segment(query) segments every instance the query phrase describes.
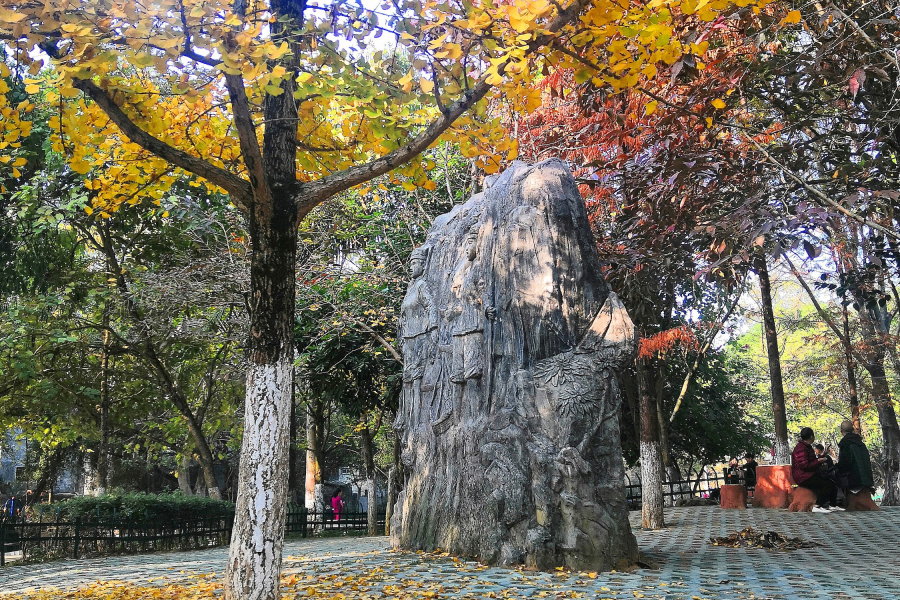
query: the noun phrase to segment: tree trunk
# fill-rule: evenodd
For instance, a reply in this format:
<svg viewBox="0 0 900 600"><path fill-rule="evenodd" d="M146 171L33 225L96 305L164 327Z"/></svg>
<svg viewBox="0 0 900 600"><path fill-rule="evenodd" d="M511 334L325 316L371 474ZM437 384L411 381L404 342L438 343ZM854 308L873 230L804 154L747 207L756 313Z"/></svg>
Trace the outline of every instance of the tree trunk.
<svg viewBox="0 0 900 600"><path fill-rule="evenodd" d="M765 257L761 256L756 259L756 268L760 283L760 287L765 336L768 359L775 432L775 459L777 464L790 464L791 458L791 451L788 440L786 412L780 357L771 291L770 280Z"/></svg>
<svg viewBox="0 0 900 600"><path fill-rule="evenodd" d="M655 403L660 449L662 472L661 477L663 482L672 482L678 480L674 478L675 470L673 467L674 462L669 448L668 431L668 422L666 418L663 403L666 365L664 361L658 361L658 370L656 380ZM670 497L667 502L664 496L663 503L667 506L672 506L674 502L674 497Z"/></svg>
<svg viewBox="0 0 900 600"><path fill-rule="evenodd" d="M659 529L664 527L662 483L662 460L658 430L658 420L656 406L650 392L645 363L643 358L638 357L636 361L641 414L641 427L640 450L642 494L642 527L646 529Z"/></svg>
<svg viewBox="0 0 900 600"><path fill-rule="evenodd" d="M848 308L846 303L842 303L842 309L843 327L844 335L842 339L842 345L844 350L847 369L847 377L849 392L849 401L851 413L851 418L854 430L857 434L861 434L861 427L860 412L857 389L857 383L855 373L855 363L852 352L848 313Z"/></svg>
<svg viewBox="0 0 900 600"><path fill-rule="evenodd" d="M895 506L900 505L900 458L900 430L884 366L885 347L883 335L879 328L881 315L877 306L868 308L863 297L856 297L861 307L860 316L866 351L864 355L866 359L865 367L871 379L873 401L878 412L883 439L883 458L885 477L885 488L882 506Z"/></svg>
<svg viewBox="0 0 900 600"><path fill-rule="evenodd" d="M324 511L324 501L317 492L321 490L321 466L322 462L321 457L322 449L320 445L322 437L320 433L323 426L317 412L313 408L311 400L307 405L306 435L307 441L305 487L305 506L311 511Z"/></svg>
<svg viewBox="0 0 900 600"><path fill-rule="evenodd" d="M364 487L367 493L367 531L368 535L377 535L377 510L376 487L376 477L374 459L373 439L367 423L360 431L360 436L362 455L364 465L365 475Z"/></svg>
<svg viewBox="0 0 900 600"><path fill-rule="evenodd" d="M385 535L391 535L390 522L393 515L394 505L396 503L402 484L402 480L400 468L401 446L399 437L393 432L393 442L392 465L389 471L388 478L387 500L385 520Z"/></svg>
<svg viewBox="0 0 900 600"><path fill-rule="evenodd" d="M110 449L109 438L110 430L109 411L110 407L109 388L109 318L108 310L104 306L103 321L104 327L100 371L100 441L97 460L97 482L96 495L101 496L106 494L108 489L110 476Z"/></svg>
<svg viewBox="0 0 900 600"><path fill-rule="evenodd" d="M873 400L878 412L883 438L885 488L882 506L895 506L900 505L900 496L898 470L900 470L900 429L892 402L889 386L883 366L876 361L865 365L871 377Z"/></svg>
<svg viewBox="0 0 900 600"><path fill-rule="evenodd" d="M191 456L190 452L186 449L182 458L181 468L177 472L177 480L181 493L187 496L193 495L193 489L190 482L190 476Z"/></svg>
<svg viewBox="0 0 900 600"><path fill-rule="evenodd" d="M289 195L274 182L270 199L257 197L250 213L249 230L253 248L251 264L250 330L244 423L235 518L226 572L225 600L278 600L280 596L280 578L287 494L292 375L294 307L295 303L295 260L297 240L297 210ZM290 165L267 165L265 172L287 174L294 179L294 139L290 139L291 147L272 154L275 159L288 157ZM266 115L270 113L273 96L266 95ZM279 126L270 124L265 129L265 139ZM293 104L292 89L283 94Z"/></svg>
<svg viewBox="0 0 900 600"><path fill-rule="evenodd" d="M622 386L623 395L625 399L630 418L634 431L634 438L635 442L639 447L639 442L641 437L640 432L640 402L635 397L635 387L633 382L636 377L636 373L634 378L628 377L623 381Z"/></svg>

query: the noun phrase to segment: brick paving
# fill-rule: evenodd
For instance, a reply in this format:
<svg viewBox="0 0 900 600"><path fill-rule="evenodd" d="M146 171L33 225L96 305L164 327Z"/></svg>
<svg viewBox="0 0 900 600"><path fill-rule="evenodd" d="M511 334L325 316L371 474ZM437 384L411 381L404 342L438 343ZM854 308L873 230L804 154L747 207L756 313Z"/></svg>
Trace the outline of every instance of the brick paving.
<svg viewBox="0 0 900 600"><path fill-rule="evenodd" d="M289 541L285 548L285 573L293 578L292 586L298 597L317 592L325 597L343 592L347 597L391 597L399 590L436 593L439 598L537 597L640 598L673 600L714 599L770 599L801 600L846 598L878 600L900 598L899 576L900 507L873 513L800 514L773 510L726 511L714 506L666 509L667 529L656 532L635 530L639 544L651 568L591 575L584 573L541 573L488 567L444 556L390 551L385 538L348 537ZM220 573L225 564L226 548L212 550L56 561L44 564L8 566L0 571L0 595L44 588L72 589L97 581L128 581L139 585L188 582L192 575ZM718 547L707 543L710 536L725 536L748 526L820 542L821 547L784 552ZM640 514L632 512L632 524L636 526Z"/></svg>

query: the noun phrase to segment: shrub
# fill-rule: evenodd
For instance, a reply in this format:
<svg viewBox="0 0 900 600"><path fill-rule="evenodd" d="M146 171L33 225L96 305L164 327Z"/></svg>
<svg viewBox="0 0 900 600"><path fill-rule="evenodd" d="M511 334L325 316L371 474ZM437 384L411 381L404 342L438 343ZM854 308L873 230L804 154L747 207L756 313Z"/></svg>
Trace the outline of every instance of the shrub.
<svg viewBox="0 0 900 600"><path fill-rule="evenodd" d="M101 520L111 519L114 514L117 519L126 519L130 518L134 521L158 521L162 522L181 521L190 521L224 516L234 511L234 503L197 496L187 496L176 492L161 494L129 493L113 493L97 497L89 496L76 497L59 503L60 517L64 520L73 520L77 517L87 520L97 519L99 510L99 516Z"/></svg>

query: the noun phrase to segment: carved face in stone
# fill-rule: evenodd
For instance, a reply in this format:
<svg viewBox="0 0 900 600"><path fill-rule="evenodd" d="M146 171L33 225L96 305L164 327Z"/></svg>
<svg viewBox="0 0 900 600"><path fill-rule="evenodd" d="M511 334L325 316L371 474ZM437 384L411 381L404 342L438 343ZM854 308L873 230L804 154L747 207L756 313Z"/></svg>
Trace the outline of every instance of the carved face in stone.
<svg viewBox="0 0 900 600"><path fill-rule="evenodd" d="M425 264L427 256L427 251L421 248L417 248L412 253L410 259L410 265L411 275L413 279L420 277L424 272Z"/></svg>
<svg viewBox="0 0 900 600"><path fill-rule="evenodd" d="M472 226L474 227L467 232L464 242L465 253L468 261L474 261L477 255L478 230L477 226Z"/></svg>
<svg viewBox="0 0 900 600"><path fill-rule="evenodd" d="M419 277L423 274L424 270L424 259L420 257L412 257L410 267L411 271L411 275L414 279Z"/></svg>

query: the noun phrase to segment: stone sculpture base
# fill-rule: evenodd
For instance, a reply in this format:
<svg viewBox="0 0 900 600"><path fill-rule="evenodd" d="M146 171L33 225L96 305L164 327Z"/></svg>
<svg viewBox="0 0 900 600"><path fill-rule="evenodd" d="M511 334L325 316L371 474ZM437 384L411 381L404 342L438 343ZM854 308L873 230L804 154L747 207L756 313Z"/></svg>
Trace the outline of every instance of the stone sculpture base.
<svg viewBox="0 0 900 600"><path fill-rule="evenodd" d="M442 549L489 563L547 569L564 566L577 570L605 570L635 561L638 549L628 521L618 419L621 395L617 376L636 351L634 328L621 303L603 280L595 243L578 188L564 163L554 160L531 166L516 162L501 176L487 179L484 192L435 220L424 245L413 252L412 281L402 304L401 329L404 357L404 385L395 426L401 440L404 487L395 506L390 530L395 547L417 550Z"/></svg>

